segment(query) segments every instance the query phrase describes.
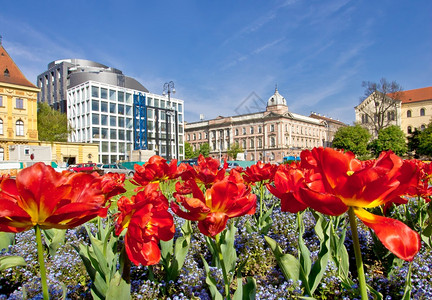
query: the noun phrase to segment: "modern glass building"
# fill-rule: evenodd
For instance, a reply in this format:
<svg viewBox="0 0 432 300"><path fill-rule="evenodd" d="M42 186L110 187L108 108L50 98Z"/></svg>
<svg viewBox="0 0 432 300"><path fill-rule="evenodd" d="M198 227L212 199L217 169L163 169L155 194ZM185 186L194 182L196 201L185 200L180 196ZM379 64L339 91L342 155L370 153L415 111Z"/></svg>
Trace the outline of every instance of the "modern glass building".
<svg viewBox="0 0 432 300"><path fill-rule="evenodd" d="M168 104L168 97L150 93L146 88L133 78L126 76L119 70L86 60L69 59L50 63L48 71L38 76L38 84L46 93L40 97L39 101L48 102L52 107L66 112L73 131L69 137L69 142L97 143L99 147L99 161L103 163L111 163L119 161L128 161L132 150L154 150L156 154L160 155L168 159L174 158L183 159L184 155L184 109L183 100L171 98ZM66 86L66 98L62 100L62 92L57 92L60 86L67 73L65 82ZM142 105L137 110L136 99L141 99Z"/></svg>

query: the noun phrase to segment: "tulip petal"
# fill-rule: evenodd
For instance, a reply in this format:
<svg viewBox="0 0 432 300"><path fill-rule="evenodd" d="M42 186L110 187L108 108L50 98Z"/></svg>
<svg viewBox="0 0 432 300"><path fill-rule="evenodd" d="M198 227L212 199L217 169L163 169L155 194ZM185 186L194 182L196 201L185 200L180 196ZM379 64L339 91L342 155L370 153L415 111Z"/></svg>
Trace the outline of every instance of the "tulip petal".
<svg viewBox="0 0 432 300"><path fill-rule="evenodd" d="M355 208L354 211L358 218L367 226L374 230L376 235L387 249L388 249L398 257L407 261L412 261L420 248L421 242L419 234L411 229L405 224L397 220L372 214L365 210L360 208Z"/></svg>

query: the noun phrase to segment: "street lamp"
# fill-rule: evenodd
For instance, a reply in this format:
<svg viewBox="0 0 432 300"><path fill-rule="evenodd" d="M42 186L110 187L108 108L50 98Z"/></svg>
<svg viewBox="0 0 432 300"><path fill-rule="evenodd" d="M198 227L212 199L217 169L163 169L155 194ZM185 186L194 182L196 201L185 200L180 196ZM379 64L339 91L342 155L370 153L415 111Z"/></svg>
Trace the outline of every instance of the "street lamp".
<svg viewBox="0 0 432 300"><path fill-rule="evenodd" d="M175 94L176 90L175 89L174 83L175 82L172 81L165 83L163 87L163 91L162 95L164 96L168 95L168 100L166 114L166 137L167 153L166 151L167 156L167 160L171 159L170 155L171 149L171 135L170 130L171 126L170 121L170 116L173 115L174 117L173 106L172 108L171 103L170 96L171 98L171 93ZM177 142L176 144L176 155L178 159L177 146ZM175 120L174 124L177 124L177 120Z"/></svg>

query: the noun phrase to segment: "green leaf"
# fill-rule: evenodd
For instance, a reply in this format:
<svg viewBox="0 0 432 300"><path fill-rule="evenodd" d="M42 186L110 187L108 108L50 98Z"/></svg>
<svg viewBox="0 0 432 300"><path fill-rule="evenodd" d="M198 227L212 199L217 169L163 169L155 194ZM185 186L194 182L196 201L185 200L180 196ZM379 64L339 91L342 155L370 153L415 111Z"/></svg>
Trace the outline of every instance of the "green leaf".
<svg viewBox="0 0 432 300"><path fill-rule="evenodd" d="M15 233L5 232L0 232L0 251L3 249L8 249L11 244L12 246L15 242Z"/></svg>
<svg viewBox="0 0 432 300"><path fill-rule="evenodd" d="M25 266L27 265L23 257L19 256L2 256L4 257L0 257L0 271L3 271L9 268L10 268L18 266Z"/></svg>
<svg viewBox="0 0 432 300"><path fill-rule="evenodd" d="M212 296L212 299L217 300L223 300L223 296L222 295L217 288L216 281L213 277L211 277L209 268L208 264L202 255L201 256L204 266L206 273L206 282L209 287L210 292Z"/></svg>
<svg viewBox="0 0 432 300"><path fill-rule="evenodd" d="M379 292L374 289L368 284L366 284L368 290L372 296L373 296L374 300L381 300L383 299L383 295ZM408 300L411 298L406 298L408 299L404 299L404 300Z"/></svg>
<svg viewBox="0 0 432 300"><path fill-rule="evenodd" d="M245 285L242 285L242 279L241 274L239 271L237 274L237 289L233 296L233 300L254 300L256 296L256 280L252 277L247 277L247 281Z"/></svg>
<svg viewBox="0 0 432 300"><path fill-rule="evenodd" d="M49 251L49 254L52 258L56 254L61 245L64 244L65 240L66 230L62 229L58 229L52 228L53 229L48 229L42 230L44 235L45 242L48 247Z"/></svg>
<svg viewBox="0 0 432 300"><path fill-rule="evenodd" d="M323 240L321 242L317 260L315 262L308 277L308 282L311 294L312 295L319 284L323 276L327 266L329 255L330 257L330 237L331 221L326 223L325 227L322 231L323 236ZM323 225L325 223L320 223Z"/></svg>
<svg viewBox="0 0 432 300"><path fill-rule="evenodd" d="M299 233L298 241L299 245L299 259L300 265L304 272L305 276L305 277L302 281L308 277L311 269L312 263L311 258L311 254L309 250L306 246L303 237L304 230L303 221L303 213L297 213L297 218Z"/></svg>
<svg viewBox="0 0 432 300"><path fill-rule="evenodd" d="M277 242L268 236L264 236L267 243L270 247L275 257L278 264L287 280L291 279L295 282L299 281L300 275L300 264L298 260L294 256L290 254L284 254L281 249Z"/></svg>
<svg viewBox="0 0 432 300"><path fill-rule="evenodd" d="M223 257L223 261L226 269L228 273L234 274L235 269L236 265L237 257L236 251L234 245L235 237L236 231L237 233L237 229L232 221L228 226L228 228L221 233L221 249ZM232 281L232 276L230 276L229 281Z"/></svg>
<svg viewBox="0 0 432 300"><path fill-rule="evenodd" d="M114 276L110 281L108 289L106 293L106 299L118 299L127 300L132 299L131 296L131 285L126 282L121 276L119 272L116 272Z"/></svg>

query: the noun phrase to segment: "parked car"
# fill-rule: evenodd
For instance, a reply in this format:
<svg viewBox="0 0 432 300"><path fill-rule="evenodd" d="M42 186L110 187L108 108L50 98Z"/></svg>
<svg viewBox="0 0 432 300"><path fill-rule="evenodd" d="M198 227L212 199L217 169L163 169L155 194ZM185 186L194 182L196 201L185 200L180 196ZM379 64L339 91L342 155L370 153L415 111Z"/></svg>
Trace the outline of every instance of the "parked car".
<svg viewBox="0 0 432 300"><path fill-rule="evenodd" d="M198 165L198 159L186 159L188 160L183 160L179 162L181 163L185 163L191 165L191 166Z"/></svg>
<svg viewBox="0 0 432 300"><path fill-rule="evenodd" d="M98 167L96 163L80 163L75 165L70 165L68 168L69 171L76 172L84 172L89 173L96 172L103 176L104 172L99 168Z"/></svg>
<svg viewBox="0 0 432 300"><path fill-rule="evenodd" d="M228 166L226 170L229 171L232 169L234 169L238 167L240 167L238 163L234 162L227 162Z"/></svg>
<svg viewBox="0 0 432 300"><path fill-rule="evenodd" d="M120 164L105 164L100 168L106 173L115 173L126 174L126 176L131 177L134 175L135 170L129 169L125 167Z"/></svg>

